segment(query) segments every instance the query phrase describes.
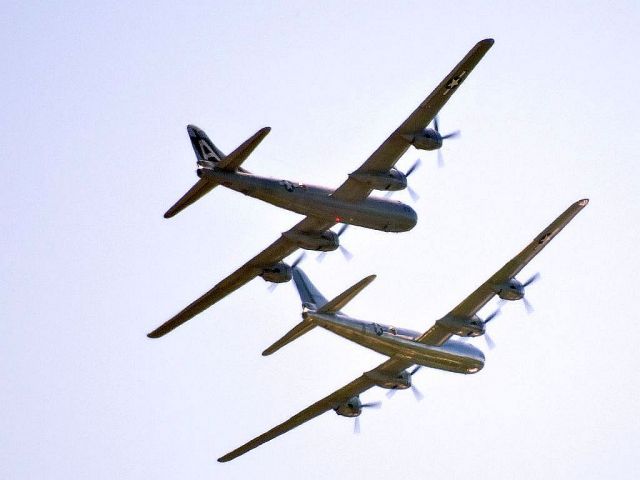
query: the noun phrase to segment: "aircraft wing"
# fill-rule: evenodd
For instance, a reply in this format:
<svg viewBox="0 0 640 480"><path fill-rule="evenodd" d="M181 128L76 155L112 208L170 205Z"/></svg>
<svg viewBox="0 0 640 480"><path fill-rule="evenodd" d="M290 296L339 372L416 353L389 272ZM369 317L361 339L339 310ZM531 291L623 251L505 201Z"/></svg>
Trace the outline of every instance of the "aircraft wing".
<svg viewBox="0 0 640 480"><path fill-rule="evenodd" d="M333 393L308 407L284 422L223 456L218 459L219 462L227 462L285 433L334 408L376 385L367 373L398 374L413 363L398 357L393 357L380 365L371 372L366 373Z"/></svg>
<svg viewBox="0 0 640 480"><path fill-rule="evenodd" d="M524 249L508 262L449 313L454 316L471 316L476 314L496 293L493 287L508 281L514 277L564 228L588 203L588 199L582 199L572 204L546 228L529 243Z"/></svg>
<svg viewBox="0 0 640 480"><path fill-rule="evenodd" d="M159 338L199 314L262 273L263 268L277 263L297 250L299 246L282 236L269 246L234 272L220 282L169 320L148 334L148 338ZM336 223L311 217L306 217L289 231L308 232L323 231L332 227Z"/></svg>
<svg viewBox="0 0 640 480"><path fill-rule="evenodd" d="M410 145L409 141L402 135L410 135L423 130L427 127L459 86L464 81L494 43L494 39L486 39L477 43L451 72L442 81L436 88L416 109L378 148L354 173L385 173L394 166L401 156L406 152ZM372 191L369 186L350 177L333 193L334 197L344 200L351 201L361 200L367 197Z"/></svg>

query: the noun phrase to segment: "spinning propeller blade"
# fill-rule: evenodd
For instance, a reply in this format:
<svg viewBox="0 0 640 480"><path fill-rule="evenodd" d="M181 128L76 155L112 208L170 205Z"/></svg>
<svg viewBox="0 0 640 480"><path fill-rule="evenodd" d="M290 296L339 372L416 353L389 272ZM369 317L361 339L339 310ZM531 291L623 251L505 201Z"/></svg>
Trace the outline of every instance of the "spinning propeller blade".
<svg viewBox="0 0 640 480"><path fill-rule="evenodd" d="M361 409L368 408L373 408L377 409L381 407L381 402L377 401L378 402L372 402L361 404ZM359 421L360 416L359 415L355 417L354 424L354 433L359 435L360 431L360 419Z"/></svg>
<svg viewBox="0 0 640 480"><path fill-rule="evenodd" d="M486 318L484 321L485 326L488 323L496 317L501 313L501 309L499 308L492 313L488 316Z"/></svg>
<svg viewBox="0 0 640 480"><path fill-rule="evenodd" d="M541 273L537 272L528 279L522 283L522 287L525 288L534 283L540 279L540 274ZM534 309L532 305L524 295L522 299L527 315L533 313Z"/></svg>
<svg viewBox="0 0 640 480"><path fill-rule="evenodd" d="M411 387L412 393L413 393L416 400L416 401L420 401L425 397L415 385L412 385Z"/></svg>
<svg viewBox="0 0 640 480"><path fill-rule="evenodd" d="M408 170L403 174L408 178L416 169L420 167L421 163L421 159L418 158ZM418 193L407 184L406 189L414 202L416 202L420 197ZM395 191L387 191L385 194L385 198L389 198Z"/></svg>
<svg viewBox="0 0 640 480"><path fill-rule="evenodd" d="M460 130L456 130L447 134L441 135L439 129L439 120L437 114L434 118L434 129L440 136L443 141L445 140L458 138L460 135ZM439 168L442 168L444 165L444 160L443 155L440 148L437 152L437 163Z"/></svg>
<svg viewBox="0 0 640 480"><path fill-rule="evenodd" d="M451 132L448 134L442 136L442 139L454 139L459 137L461 133L460 130L456 130L456 131Z"/></svg>
<svg viewBox="0 0 640 480"><path fill-rule="evenodd" d="M421 159L418 158L410 168L405 172L405 176L408 177L418 168L420 167L421 163Z"/></svg>
<svg viewBox="0 0 640 480"><path fill-rule="evenodd" d="M524 304L526 313L529 314L533 313L534 309L530 302L524 297L522 298Z"/></svg>
<svg viewBox="0 0 640 480"><path fill-rule="evenodd" d="M537 272L536 273L523 283L523 287L526 287L534 283L540 279L540 274L541 273Z"/></svg>
<svg viewBox="0 0 640 480"><path fill-rule="evenodd" d="M484 338L488 348L491 350L493 350L494 349L496 345L487 332L484 333Z"/></svg>
<svg viewBox="0 0 640 480"><path fill-rule="evenodd" d="M306 256L306 252L302 252L301 254L291 265L292 268L296 268L298 264L299 264L303 261Z"/></svg>
<svg viewBox="0 0 640 480"><path fill-rule="evenodd" d="M495 347L495 343L491 338L485 328L485 332L483 335L488 348L492 351ZM485 318L484 322L485 326L492 320L498 316L501 312L501 310L499 306L495 311Z"/></svg>

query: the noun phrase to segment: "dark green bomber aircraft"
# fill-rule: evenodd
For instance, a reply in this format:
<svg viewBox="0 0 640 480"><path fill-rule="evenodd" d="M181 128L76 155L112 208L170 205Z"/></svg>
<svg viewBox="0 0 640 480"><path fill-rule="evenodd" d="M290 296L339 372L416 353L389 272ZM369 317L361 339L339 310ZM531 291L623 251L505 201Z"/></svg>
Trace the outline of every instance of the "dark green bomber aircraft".
<svg viewBox="0 0 640 480"><path fill-rule="evenodd" d="M172 318L147 335L151 338L160 337L197 315L254 278L260 276L266 281L277 283L288 282L292 277L293 267L281 261L299 248L327 252L340 248L339 234L329 229L339 223L392 232L403 232L412 229L417 221L416 212L408 205L385 198L370 197L372 190L395 191L407 188L407 176L416 168L416 163L405 173L393 167L410 146L423 150L439 150L444 140L457 134L442 135L439 131L436 115L495 42L491 38L477 43L435 89L357 170L348 175L347 180L335 190L255 175L243 169L241 165L270 131L269 126L260 130L226 157L197 126L189 125L187 129L197 159L199 180L180 200L165 213L166 219L173 216L199 199L219 184L247 195L306 216L303 220L284 233L273 243ZM434 120L434 128L426 128Z"/></svg>
<svg viewBox="0 0 640 480"><path fill-rule="evenodd" d="M380 403L361 403L360 394L375 386L389 389L390 393L402 389L413 388L411 380L413 374L423 366L457 373L472 374L483 369L485 358L483 352L474 346L452 338L452 336L475 337L486 334L486 324L497 316L498 310L482 320L476 313L496 295L503 301L523 300L529 311L524 295L526 287L538 278L538 273L522 283L514 278L588 203L588 199L582 199L571 205L518 254L459 304L424 333L355 319L339 311L374 279L374 275L365 278L332 300L328 302L311 282L301 269L294 267L293 278L303 305L302 321L279 340L264 351L263 356L271 354L315 327L319 326L390 358L353 381L298 413L291 418L218 459L221 463L230 461L328 411L333 409L338 415L356 418L354 426L358 430L358 418L363 408L376 407ZM414 389L417 399L421 395ZM418 365L410 370L406 370L413 365Z"/></svg>

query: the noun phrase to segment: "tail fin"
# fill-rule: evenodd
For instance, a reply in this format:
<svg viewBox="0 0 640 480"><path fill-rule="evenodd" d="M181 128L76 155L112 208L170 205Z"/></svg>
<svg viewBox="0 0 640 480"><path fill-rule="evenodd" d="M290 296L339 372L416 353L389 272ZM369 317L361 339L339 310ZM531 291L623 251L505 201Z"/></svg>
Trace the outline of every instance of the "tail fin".
<svg viewBox="0 0 640 480"><path fill-rule="evenodd" d="M213 166L224 159L225 155L214 145L203 130L194 125L187 125L187 131L196 156L198 165L203 166Z"/></svg>
<svg viewBox="0 0 640 480"><path fill-rule="evenodd" d="M295 285L297 289L303 306L311 310L316 310L321 306L327 303L326 298L320 293L307 276L300 268L294 268L292 274Z"/></svg>
<svg viewBox="0 0 640 480"><path fill-rule="evenodd" d="M301 299L303 307L317 313L332 314L336 313L350 301L377 277L374 275L370 275L349 288L329 302L324 298L301 269L293 268L293 278ZM303 311L303 321L298 324L263 352L263 356L271 355L281 348L314 328L316 324L313 319ZM321 305L318 309L317 305Z"/></svg>
<svg viewBox="0 0 640 480"><path fill-rule="evenodd" d="M197 164L203 169L211 169L216 168L221 170L234 171L239 170L245 172L240 166L270 131L270 127L263 128L243 143L230 154L226 156L214 145L203 130L194 125L188 125L187 129L197 160ZM200 180L164 214L165 219L172 217L199 199L219 184L210 178L201 175L199 171Z"/></svg>

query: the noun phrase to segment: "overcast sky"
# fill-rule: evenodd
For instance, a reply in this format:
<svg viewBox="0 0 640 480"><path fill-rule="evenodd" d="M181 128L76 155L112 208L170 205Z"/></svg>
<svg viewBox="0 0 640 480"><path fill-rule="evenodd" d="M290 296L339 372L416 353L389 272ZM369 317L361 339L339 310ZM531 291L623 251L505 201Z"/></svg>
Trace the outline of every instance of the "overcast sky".
<svg viewBox="0 0 640 480"><path fill-rule="evenodd" d="M637 2L535 2L515 7L512 2L308 2L160 2L156 3L6 2L0 8L1 166L0 361L0 478L135 478L456 478L638 478L640 380L636 369L639 326L635 297L639 276L640 215L638 139L640 8ZM300 320L300 304L292 284L282 284L270 294L263 279L255 280L164 338L152 341L147 334L296 224L301 217L220 187L170 221L161 215L195 182L195 158L184 127L191 122L204 129L217 146L227 153L264 125L274 129L244 165L257 174L336 187L398 126L478 40L489 37L497 42L441 112L441 130L462 130L462 137L444 145L445 168L437 168L435 152L409 151L397 165L405 170L419 157L424 164L409 180L421 197L415 205L419 223L411 232L396 234L352 228L340 239L355 256L349 264L337 251L318 264L310 254L302 267L328 298L373 272L379 277L344 310L355 317L424 331L502 266L572 202L588 196L592 202L519 276L522 281L539 270L543 278L526 292L536 311L528 317L521 303L508 304L489 330L498 347L488 352L484 371L468 376L424 369L413 380L426 396L420 403L407 391L388 399L378 387L363 394L363 401L384 400L382 409L363 412L361 434L353 435L353 420L328 413L230 463L218 464L216 459L379 364L385 358L318 328L266 359L259 353ZM472 342L486 351L482 338ZM494 310L494 301L480 315Z"/></svg>

